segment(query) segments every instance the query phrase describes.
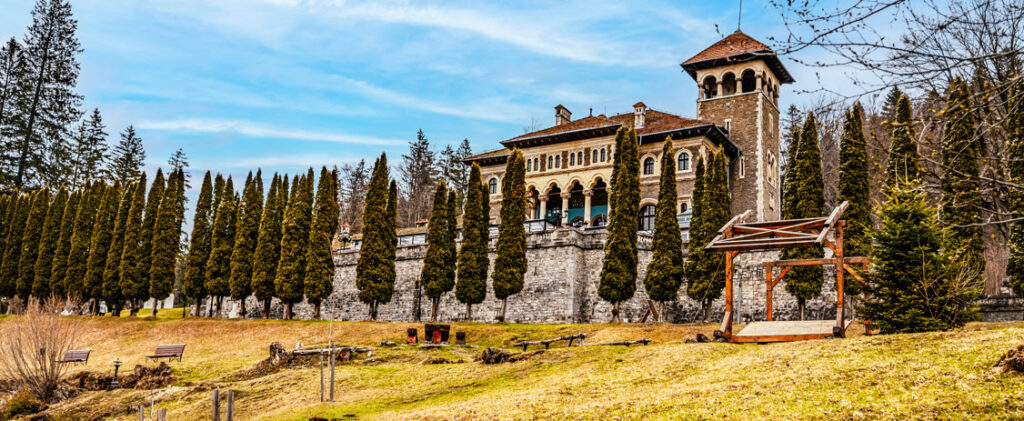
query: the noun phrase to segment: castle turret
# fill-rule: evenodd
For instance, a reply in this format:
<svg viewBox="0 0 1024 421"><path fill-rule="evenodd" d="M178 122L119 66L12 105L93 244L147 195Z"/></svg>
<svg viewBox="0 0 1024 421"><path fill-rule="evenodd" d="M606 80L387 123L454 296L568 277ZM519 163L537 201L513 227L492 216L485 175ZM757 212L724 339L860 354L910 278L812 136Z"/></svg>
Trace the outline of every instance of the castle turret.
<svg viewBox="0 0 1024 421"><path fill-rule="evenodd" d="M781 85L794 81L777 56L768 46L737 30L681 64L682 68L698 83L697 118L724 127L728 132L730 140L741 150L741 154L730 163L730 185L734 216L752 207L759 221L780 219L780 181L779 176L780 144L778 99Z"/></svg>

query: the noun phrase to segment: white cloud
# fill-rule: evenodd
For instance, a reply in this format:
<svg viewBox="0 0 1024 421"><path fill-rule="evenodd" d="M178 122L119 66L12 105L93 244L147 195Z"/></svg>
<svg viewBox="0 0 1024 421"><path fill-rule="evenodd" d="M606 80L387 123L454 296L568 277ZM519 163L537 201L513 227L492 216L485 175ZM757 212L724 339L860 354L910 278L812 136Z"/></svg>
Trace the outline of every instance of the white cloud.
<svg viewBox="0 0 1024 421"><path fill-rule="evenodd" d="M244 136L258 138L278 138L369 145L394 146L407 144L405 140L381 138L370 136L320 132L298 129L270 127L247 121L239 120L193 119L181 119L183 120L143 121L135 126L140 129L153 130L184 131L208 133L234 133Z"/></svg>

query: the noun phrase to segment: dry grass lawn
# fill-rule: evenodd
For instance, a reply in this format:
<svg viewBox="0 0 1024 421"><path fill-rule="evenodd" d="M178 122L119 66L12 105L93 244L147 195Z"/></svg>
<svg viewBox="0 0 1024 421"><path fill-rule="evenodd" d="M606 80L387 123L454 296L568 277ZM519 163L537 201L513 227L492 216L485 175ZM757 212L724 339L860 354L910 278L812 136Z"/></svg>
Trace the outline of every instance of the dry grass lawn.
<svg viewBox="0 0 1024 421"><path fill-rule="evenodd" d="M405 346L378 349L373 356L382 362L366 365L362 356L338 367L335 403L319 402L319 370L314 367L289 368L260 378L237 380L236 376L267 356L269 343L279 341L287 349L325 344L332 325L326 322L180 319L180 310L162 310L159 319L101 317L88 319L82 347L94 349L89 365L75 369L112 372L112 360L120 357L129 371L159 344L187 343L183 363L174 362L175 384L157 391L87 392L47 409L51 419L138 419L132 408L152 399L168 410L169 419L209 419L210 389L235 390L236 419L306 420L310 417L374 419L546 419L777 419L1024 419L1024 375L996 374L991 367L1007 349L1024 342L1024 323L974 324L955 332L876 336L853 335L847 339L764 345L684 344L683 340L700 332L710 335L713 325L535 325L455 324L452 330L466 330L469 343L482 347L426 350ZM507 347L517 339L542 339L585 331L588 344L651 337L655 342L648 347L594 346L564 348L562 344L527 361L492 366L472 361L487 346ZM405 328L422 324L345 322L332 324L336 344L378 346L383 339L404 343ZM465 363L424 366L421 362L436 355Z"/></svg>

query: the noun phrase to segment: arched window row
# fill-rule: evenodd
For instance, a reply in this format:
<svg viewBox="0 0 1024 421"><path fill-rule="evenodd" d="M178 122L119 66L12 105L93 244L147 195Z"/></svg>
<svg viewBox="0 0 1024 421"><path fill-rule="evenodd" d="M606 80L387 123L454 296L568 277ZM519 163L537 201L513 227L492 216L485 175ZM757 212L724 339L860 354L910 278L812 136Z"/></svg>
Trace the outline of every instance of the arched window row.
<svg viewBox="0 0 1024 421"><path fill-rule="evenodd" d="M563 161L563 153L554 153L547 155L546 167L542 167L542 159L538 156L526 158L526 172L536 172L557 169L571 168L590 165L607 162L611 159L611 145L593 149L589 157L583 150L570 151L566 154L566 158ZM590 157L590 162L585 161Z"/></svg>

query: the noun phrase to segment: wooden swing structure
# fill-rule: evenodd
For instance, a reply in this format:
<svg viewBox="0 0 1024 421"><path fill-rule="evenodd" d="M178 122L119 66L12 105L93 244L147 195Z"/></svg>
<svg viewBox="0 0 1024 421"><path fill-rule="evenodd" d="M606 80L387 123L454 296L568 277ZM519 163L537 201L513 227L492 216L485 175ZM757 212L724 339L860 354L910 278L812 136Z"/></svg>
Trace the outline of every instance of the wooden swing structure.
<svg viewBox="0 0 1024 421"><path fill-rule="evenodd" d="M859 265L866 270L869 261L867 257L845 257L843 249L843 232L846 222L840 219L849 202L843 202L826 217L747 223L743 222L753 213L749 210L735 217L719 230L718 235L706 245L705 250L725 252L725 312L720 328L714 335L735 343L752 343L783 342L836 337L844 337L848 325L844 313L844 279L847 272L860 282L865 282L851 265ZM795 266L836 265L837 320L787 321L773 321L773 288ZM734 258L741 252L776 250L802 247L827 247L833 251L834 257L828 258L768 261L763 263L766 276L766 321L753 322L733 336L733 292ZM773 273L776 267L781 269L777 276Z"/></svg>

